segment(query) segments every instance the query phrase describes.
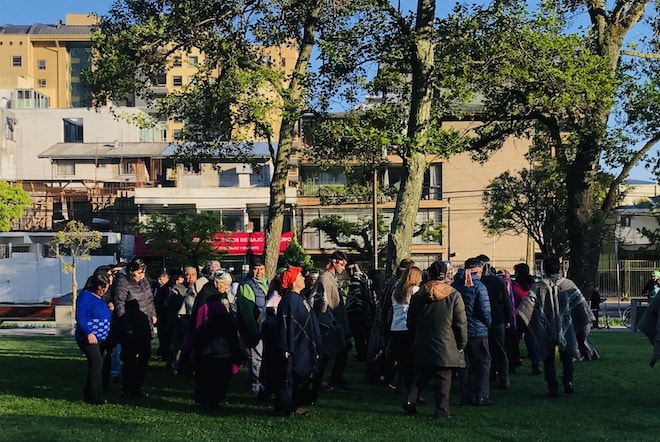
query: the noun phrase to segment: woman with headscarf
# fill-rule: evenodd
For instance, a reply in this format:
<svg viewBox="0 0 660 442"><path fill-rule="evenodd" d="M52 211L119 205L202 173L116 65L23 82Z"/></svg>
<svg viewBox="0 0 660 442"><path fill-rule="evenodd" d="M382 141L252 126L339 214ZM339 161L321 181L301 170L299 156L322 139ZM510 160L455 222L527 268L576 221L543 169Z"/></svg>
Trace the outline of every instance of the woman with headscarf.
<svg viewBox="0 0 660 442"><path fill-rule="evenodd" d="M307 412L303 405L316 401L312 387L314 377L318 376L319 364L322 353L322 340L317 319L309 302L299 293L305 288L305 280L301 267L291 266L285 270L282 276L282 287L284 292L278 306L277 317L280 356L279 383L279 393L277 397L276 408L289 415L296 416L303 416Z"/></svg>
<svg viewBox="0 0 660 442"><path fill-rule="evenodd" d="M195 307L193 311L193 347L192 356L194 368L195 389L194 396L195 402L209 409L216 408L225 398L232 372L232 364L240 354L240 348L238 342L238 330L235 316L232 314L228 300L229 290L232 280L231 274L222 270L217 270L211 276L211 280L204 285L196 298Z"/></svg>

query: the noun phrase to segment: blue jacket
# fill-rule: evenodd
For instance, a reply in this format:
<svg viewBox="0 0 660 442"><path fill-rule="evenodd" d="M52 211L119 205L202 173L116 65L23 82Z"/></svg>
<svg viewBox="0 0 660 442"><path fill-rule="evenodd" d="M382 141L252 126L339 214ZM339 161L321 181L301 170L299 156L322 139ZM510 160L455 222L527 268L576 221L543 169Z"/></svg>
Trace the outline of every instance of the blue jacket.
<svg viewBox="0 0 660 442"><path fill-rule="evenodd" d="M491 309L488 292L486 287L475 273L472 273L473 286L469 287L465 286L465 269L458 270L452 285L462 296L465 308L468 324L468 338L488 338L488 329L492 323L491 313Z"/></svg>

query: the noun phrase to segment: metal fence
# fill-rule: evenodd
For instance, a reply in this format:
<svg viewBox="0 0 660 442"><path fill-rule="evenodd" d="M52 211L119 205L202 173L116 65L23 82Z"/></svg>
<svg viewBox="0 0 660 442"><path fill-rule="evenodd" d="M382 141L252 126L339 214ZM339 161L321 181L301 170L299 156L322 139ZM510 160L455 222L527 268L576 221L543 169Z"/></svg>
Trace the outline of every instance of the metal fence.
<svg viewBox="0 0 660 442"><path fill-rule="evenodd" d="M642 292L644 287L651 278L651 272L660 269L660 261L628 260L620 260L617 266L616 260L601 260L599 263L599 289L602 296L614 298L619 297L625 298L642 296Z"/></svg>

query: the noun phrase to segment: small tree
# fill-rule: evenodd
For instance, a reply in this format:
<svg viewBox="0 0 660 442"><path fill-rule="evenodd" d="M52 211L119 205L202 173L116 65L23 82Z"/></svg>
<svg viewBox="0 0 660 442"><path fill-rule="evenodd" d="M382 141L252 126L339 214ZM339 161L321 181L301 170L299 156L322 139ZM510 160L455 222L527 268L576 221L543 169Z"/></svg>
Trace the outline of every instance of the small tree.
<svg viewBox="0 0 660 442"><path fill-rule="evenodd" d="M24 191L20 185L7 183L6 181L0 181L0 231L6 232L10 230L12 220L21 218L24 212L25 207L30 206L31 200L28 194Z"/></svg>
<svg viewBox="0 0 660 442"><path fill-rule="evenodd" d="M148 216L145 222L135 224L135 233L144 237L149 246L156 250L165 252L179 259L182 264L198 266L209 260L216 259L223 254L216 249L216 234L223 233L227 231L219 214L212 212L181 211L172 216L166 216L159 214L153 214Z"/></svg>
<svg viewBox="0 0 660 442"><path fill-rule="evenodd" d="M75 318L75 312L77 295L76 266L78 260L90 260L90 250L100 249L101 245L102 234L98 231L92 231L82 223L74 220L67 223L65 227L62 231L56 233L50 243L55 256L59 257L63 264L63 272L72 274L72 314ZM70 263L65 260L65 257L71 257Z"/></svg>
<svg viewBox="0 0 660 442"><path fill-rule="evenodd" d="M283 255L283 259L285 263L294 263L299 265L306 271L313 271L317 269L311 258L305 251L301 245L298 241L294 231L294 233L292 240L287 247Z"/></svg>

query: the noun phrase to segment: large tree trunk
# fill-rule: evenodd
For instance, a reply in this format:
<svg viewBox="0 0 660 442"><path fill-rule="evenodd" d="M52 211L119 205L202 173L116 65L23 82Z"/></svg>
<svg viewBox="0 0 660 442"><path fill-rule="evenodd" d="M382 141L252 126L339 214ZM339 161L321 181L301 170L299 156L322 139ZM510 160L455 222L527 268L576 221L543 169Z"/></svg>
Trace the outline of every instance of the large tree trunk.
<svg viewBox="0 0 660 442"><path fill-rule="evenodd" d="M411 104L407 135L409 142L403 163L403 173L388 242L388 251L385 272L387 276L391 275L397 264L402 259L410 257L412 241L419 204L422 194L423 178L427 165L427 161L423 152L430 123L432 94L432 75L434 63L433 24L435 13L435 0L417 0L417 20L415 26L415 39L412 45L412 87Z"/></svg>
<svg viewBox="0 0 660 442"><path fill-rule="evenodd" d="M570 247L570 259L569 276L585 294L590 293L591 284L598 281L598 266L606 220L615 207L616 201L612 196L616 189L610 189L608 196L600 206L594 201L596 177L596 172L603 149L607 122L612 109L604 103L600 109L593 109L590 131L582 134L577 150L576 157L567 172L566 181L568 195L567 214L567 228ZM606 16L606 2L601 0L589 3L595 50L609 61L610 76L617 76L623 40L632 27L643 17L644 10L649 1L633 2L618 1L612 10L611 17ZM620 180L615 180L610 186L618 186Z"/></svg>
<svg viewBox="0 0 660 442"><path fill-rule="evenodd" d="M277 268L281 236L284 223L286 196L286 190L290 157L293 149L295 126L304 106L304 86L302 81L306 75L315 39L316 27L323 2L319 1L311 8L304 26L303 40L290 83L286 92L282 94L284 102L282 122L279 137L278 149L274 163L274 172L270 187L270 202L267 225L265 230L266 238L264 253L266 274L269 278L273 277Z"/></svg>

